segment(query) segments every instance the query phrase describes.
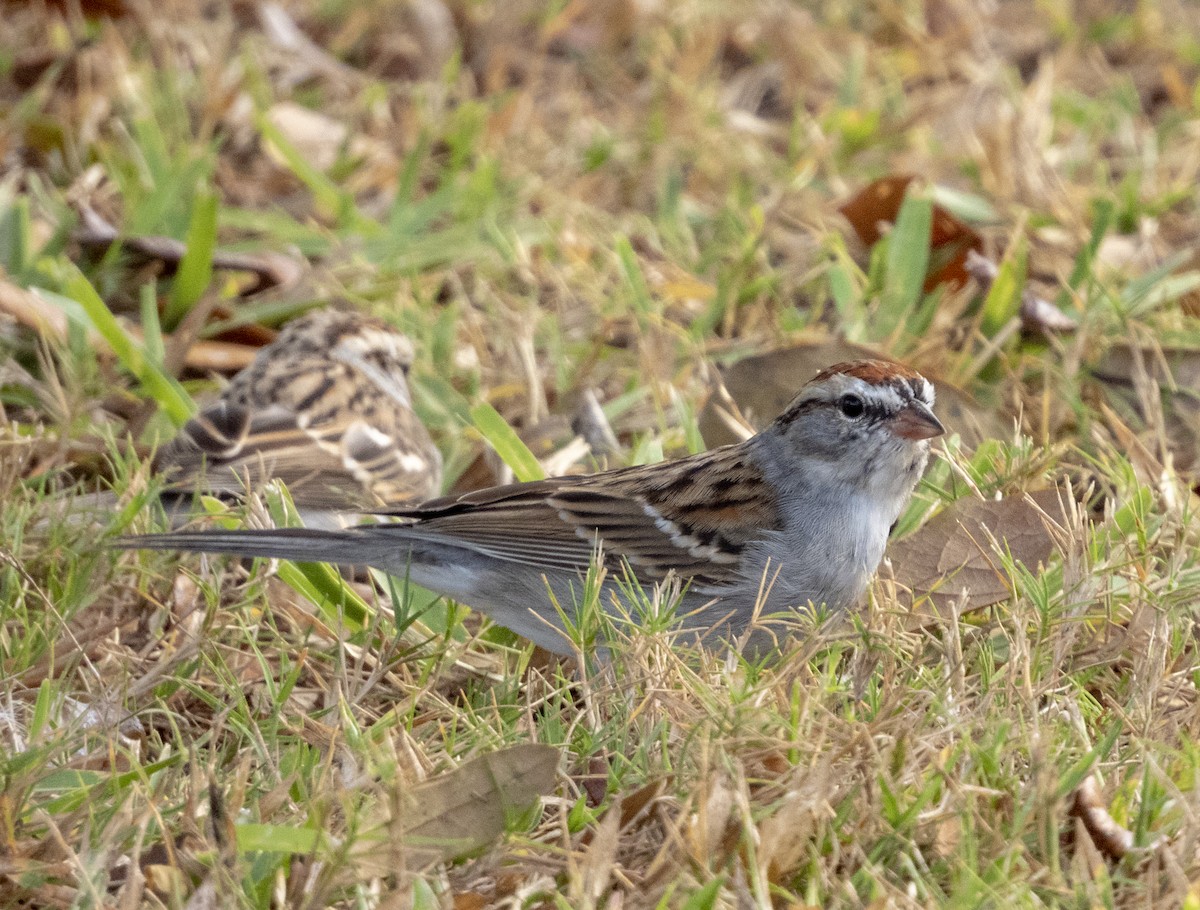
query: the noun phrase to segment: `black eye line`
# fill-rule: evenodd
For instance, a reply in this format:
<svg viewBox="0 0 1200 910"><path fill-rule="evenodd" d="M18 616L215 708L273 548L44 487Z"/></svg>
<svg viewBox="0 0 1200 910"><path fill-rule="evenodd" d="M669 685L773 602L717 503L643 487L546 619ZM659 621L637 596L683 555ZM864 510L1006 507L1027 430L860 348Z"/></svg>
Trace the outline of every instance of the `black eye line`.
<svg viewBox="0 0 1200 910"><path fill-rule="evenodd" d="M845 417L841 409L842 394L835 398L816 398L800 402L777 417L776 422L781 426L786 427L803 415L819 409L835 409L840 416ZM859 397L864 407L863 413L852 419L857 422L866 421L877 423L894 416L894 412L881 402L871 401L856 393L846 393ZM903 403L902 407L907 406L910 401Z"/></svg>
<svg viewBox="0 0 1200 910"><path fill-rule="evenodd" d="M877 423L885 420L894 415L883 403L869 401L856 393L846 393L829 402L842 417L857 422L864 422ZM847 397L856 398L862 407L862 411L853 417L846 415L842 408L842 403Z"/></svg>

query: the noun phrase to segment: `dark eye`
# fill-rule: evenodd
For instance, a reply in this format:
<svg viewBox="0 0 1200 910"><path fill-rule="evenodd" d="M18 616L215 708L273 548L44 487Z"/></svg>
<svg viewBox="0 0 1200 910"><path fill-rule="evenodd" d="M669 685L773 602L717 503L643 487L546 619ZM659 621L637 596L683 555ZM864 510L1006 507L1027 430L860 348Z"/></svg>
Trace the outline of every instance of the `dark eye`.
<svg viewBox="0 0 1200 910"><path fill-rule="evenodd" d="M858 396L853 394L848 394L841 397L839 404L840 409L844 416L848 418L854 419L862 416L865 410L865 406L862 399Z"/></svg>

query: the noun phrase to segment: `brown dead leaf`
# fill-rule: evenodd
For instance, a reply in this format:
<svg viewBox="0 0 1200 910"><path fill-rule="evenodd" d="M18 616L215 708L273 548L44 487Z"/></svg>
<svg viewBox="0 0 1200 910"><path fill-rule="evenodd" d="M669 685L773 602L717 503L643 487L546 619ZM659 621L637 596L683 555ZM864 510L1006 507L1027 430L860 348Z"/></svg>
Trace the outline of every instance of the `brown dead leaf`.
<svg viewBox="0 0 1200 910"><path fill-rule="evenodd" d="M839 339L828 339L803 343L743 359L722 371L723 382L741 414L753 429L760 429L776 417L791 401L804 383L822 369L841 361L885 356L869 348ZM996 414L981 407L961 389L931 377L937 396L936 412L950 433L958 433L966 445L973 448L985 439L1006 436L1006 427ZM736 419L718 395L711 395L699 418L700 430L708 446L724 445L745 437L736 430Z"/></svg>
<svg viewBox="0 0 1200 910"><path fill-rule="evenodd" d="M983 252L983 240L976 231L940 205L934 204L930 238L930 262L924 286L926 292L943 283L957 289L965 285L969 276L964 268L969 251ZM912 175L892 175L872 182L840 207L839 211L850 223L859 239L868 247L874 245L882 235L882 225L894 223L909 187L915 179Z"/></svg>
<svg viewBox="0 0 1200 910"><path fill-rule="evenodd" d="M452 770L396 794L393 815L364 837L359 852L360 869L377 869L376 875L396 872L397 849L406 869L413 870L480 850L504 833L511 818L530 809L540 797L551 792L556 784L560 752L549 745L522 744L479 756Z"/></svg>
<svg viewBox="0 0 1200 910"><path fill-rule="evenodd" d="M484 910L492 902L484 895L475 891L468 891L464 892L457 892L453 895L452 902L452 906L453 910Z"/></svg>
<svg viewBox="0 0 1200 910"><path fill-rule="evenodd" d="M607 811L596 826L589 829L580 854L576 860L576 872L572 875L567 896L571 906L597 907L609 886L617 859L621 838L621 804L619 798L615 805Z"/></svg>
<svg viewBox="0 0 1200 910"><path fill-rule="evenodd" d="M1158 383L1168 388L1180 387L1200 392L1200 349L1176 347L1145 347L1135 350L1132 345L1118 344L1108 349L1099 363L1092 367L1093 375L1108 383L1133 387L1139 370L1138 364L1139 360L1147 374Z"/></svg>
<svg viewBox="0 0 1200 910"><path fill-rule="evenodd" d="M867 246L873 246L883 235L883 225L894 222L902 203L906 190L914 178L908 175L881 178L872 182L839 207L841 214L849 221L860 241Z"/></svg>
<svg viewBox="0 0 1200 910"><path fill-rule="evenodd" d="M900 587L911 592L914 601L927 596L942 609L952 602L964 610L974 610L1004 601L1011 595L1010 580L1000 561L1005 552L1032 571L1047 561L1055 549L1042 512L1054 517L1061 513L1058 490L1050 489L994 501L962 499L950 505L913 534L892 544L888 550L893 578Z"/></svg>
<svg viewBox="0 0 1200 910"><path fill-rule="evenodd" d="M624 830L635 823L644 821L650 807L665 791L671 780L671 776L666 776L649 782L623 798L621 802L620 827Z"/></svg>
<svg viewBox="0 0 1200 910"><path fill-rule="evenodd" d="M721 775L709 781L705 788L698 788L694 797L697 809L684 819L682 827L683 840L693 860L700 863L711 862L714 858L724 856L735 842L738 829L735 815L736 796L727 780Z"/></svg>
<svg viewBox="0 0 1200 910"><path fill-rule="evenodd" d="M607 793L608 778L611 769L609 760L607 755L594 755L589 758L586 774L575 776L575 782L586 793L588 800L588 805L593 808L598 807L603 801Z"/></svg>
<svg viewBox="0 0 1200 910"><path fill-rule="evenodd" d="M962 821L957 815L948 814L928 823L921 828L921 834L927 838L926 849L930 850L933 855L943 859L950 859L960 853L963 834Z"/></svg>
<svg viewBox="0 0 1200 910"><path fill-rule="evenodd" d="M819 765L794 776L784 791L772 801L774 811L758 825L758 840L761 845L760 859L772 882L781 882L797 874L798 867L810 853L814 834L823 820L829 820L836 814L832 807L850 784L851 775L847 775L844 768L837 768L828 756Z"/></svg>
<svg viewBox="0 0 1200 910"><path fill-rule="evenodd" d="M628 794L619 795L613 807L606 812L606 817L615 814L619 819L618 829L623 832L633 826L638 827L645 822L649 814L648 810L665 791L672 779L670 775L649 782ZM589 761L587 774L577 778L578 783L588 796L590 806L598 806L606 796L607 777L610 766L608 756L593 756ZM586 847L595 835L595 831L587 831L579 842Z"/></svg>
<svg viewBox="0 0 1200 910"><path fill-rule="evenodd" d="M71 12L78 11L88 18L121 18L127 16L130 12L129 4L123 0L67 0L47 0L47 5L63 12ZM16 5L13 0L9 0L5 5Z"/></svg>

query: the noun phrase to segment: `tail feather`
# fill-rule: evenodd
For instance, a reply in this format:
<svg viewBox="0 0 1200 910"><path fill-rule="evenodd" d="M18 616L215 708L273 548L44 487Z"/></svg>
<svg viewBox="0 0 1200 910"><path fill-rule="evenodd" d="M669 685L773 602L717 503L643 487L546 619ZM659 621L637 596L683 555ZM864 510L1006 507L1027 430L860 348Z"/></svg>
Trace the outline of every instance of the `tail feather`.
<svg viewBox="0 0 1200 910"><path fill-rule="evenodd" d="M355 565L378 565L382 555L380 542L364 531L356 529L338 530L325 530L305 528L286 528L257 530L186 531L122 537L112 544L122 549L180 550L184 551ZM388 549L393 553L399 548L394 542Z"/></svg>

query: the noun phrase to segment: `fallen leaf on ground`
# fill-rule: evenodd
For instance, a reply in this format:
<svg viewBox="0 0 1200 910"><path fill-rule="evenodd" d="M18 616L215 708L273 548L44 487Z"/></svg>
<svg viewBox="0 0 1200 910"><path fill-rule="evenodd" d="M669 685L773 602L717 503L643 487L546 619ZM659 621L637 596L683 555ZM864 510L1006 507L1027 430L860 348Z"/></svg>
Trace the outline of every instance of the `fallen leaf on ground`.
<svg viewBox="0 0 1200 910"><path fill-rule="evenodd" d="M1054 551L1054 544L1042 513L1055 516L1061 513L1058 490L1050 489L999 500L958 499L913 534L891 544L888 551L892 576L900 588L911 592L914 602L928 596L940 609L953 603L964 611L978 609L1007 600L1013 591L1002 561L1006 553L1032 571L1047 561Z"/></svg>
<svg viewBox="0 0 1200 910"><path fill-rule="evenodd" d="M940 205L934 204L930 234L930 260L924 286L926 292L943 283L957 289L965 285L968 277L965 265L969 251L982 251L983 241L976 231ZM882 224L894 224L908 189L914 178L908 175L894 175L873 181L840 207L839 211L850 223L862 243L868 247L874 245L882 236Z"/></svg>
<svg viewBox="0 0 1200 910"><path fill-rule="evenodd" d="M1101 360L1091 367L1093 375L1107 383L1132 387L1141 369L1145 374L1167 388L1185 388L1200 393L1200 348L1172 347L1136 347L1126 344L1117 344L1108 349Z"/></svg>
<svg viewBox="0 0 1200 910"><path fill-rule="evenodd" d="M523 744L480 755L457 768L407 789L398 784L391 816L363 838L358 848L360 871L375 870L369 874L391 874L403 868L413 871L439 861L453 859L482 849L505 832L512 818L529 810L539 798L554 791L560 752L549 745Z"/></svg>

